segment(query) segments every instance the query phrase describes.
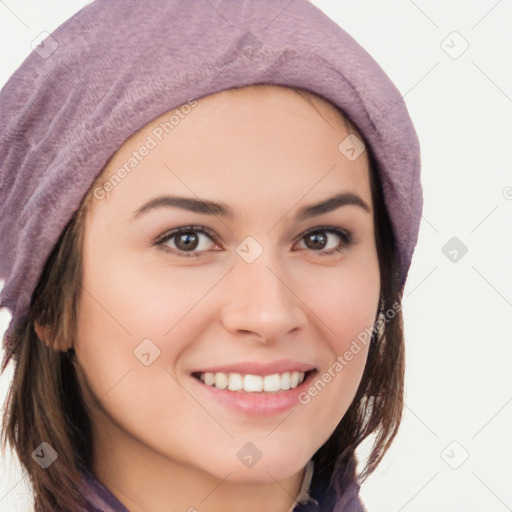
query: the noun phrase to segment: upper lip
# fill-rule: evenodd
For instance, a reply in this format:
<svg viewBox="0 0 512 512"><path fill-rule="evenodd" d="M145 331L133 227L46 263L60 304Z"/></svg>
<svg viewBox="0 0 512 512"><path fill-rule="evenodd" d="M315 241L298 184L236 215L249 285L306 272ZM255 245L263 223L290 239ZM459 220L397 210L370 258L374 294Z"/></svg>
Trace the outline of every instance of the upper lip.
<svg viewBox="0 0 512 512"><path fill-rule="evenodd" d="M313 365L288 359L276 360L278 361L268 362L247 361L199 369L191 373L232 373L247 374L263 376L296 371L305 373L316 368Z"/></svg>

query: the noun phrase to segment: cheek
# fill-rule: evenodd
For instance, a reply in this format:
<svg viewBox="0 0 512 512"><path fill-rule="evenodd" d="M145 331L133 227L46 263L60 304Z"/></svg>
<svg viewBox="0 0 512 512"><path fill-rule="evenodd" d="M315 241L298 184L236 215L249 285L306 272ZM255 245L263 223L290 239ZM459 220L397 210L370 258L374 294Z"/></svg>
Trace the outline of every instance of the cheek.
<svg viewBox="0 0 512 512"><path fill-rule="evenodd" d="M318 315L325 327L325 339L329 341L332 349L339 355L349 348L352 341L374 325L378 307L380 292L380 281L378 260L376 255L369 254L367 259L360 261L355 264L333 269L316 275L316 284L314 293L310 293L314 311Z"/></svg>
<svg viewBox="0 0 512 512"><path fill-rule="evenodd" d="M108 394L110 401L115 393L120 401L136 399L150 408L149 394L141 394L145 385L151 390L157 389L179 390L179 386L173 386L169 376L163 369L173 368L194 337L194 331L200 324L198 316L199 305L220 277L199 267L179 270L175 267L165 267L152 261L143 261L140 256L127 255L110 247L110 251L105 251L100 254L85 250L81 298L79 303L77 337L75 341L75 351L88 386L96 397L100 398ZM146 367L141 360L147 352L152 363Z"/></svg>
<svg viewBox="0 0 512 512"><path fill-rule="evenodd" d="M169 429L176 424L176 432L181 429L173 411L191 406L189 397L166 370L180 356L180 345L166 342L158 328L152 333L152 320L159 314L150 308L136 308L137 314L129 322L123 317L127 330L116 321L121 311L114 308L106 295L102 296L102 304L85 293L80 305L77 334L75 345L76 358L78 363L80 383L98 428L110 428L110 421L142 438L152 429L156 418ZM95 416L98 412L92 404L98 401L104 416ZM166 326L168 330L172 325L172 320ZM123 288L117 290L123 293Z"/></svg>
<svg viewBox="0 0 512 512"><path fill-rule="evenodd" d="M222 274L206 266L183 266L169 265L165 259L152 250L146 252L125 250L117 250L115 246L104 241L97 250L102 252L85 251L85 256L83 304L81 315L87 323L87 333L97 332L104 336L127 339L132 349L145 338L157 340L168 339L171 334L175 334L188 319L189 315L208 293Z"/></svg>
<svg viewBox="0 0 512 512"><path fill-rule="evenodd" d="M119 311L106 299L104 293L98 293L98 289L91 286L92 283L85 282L78 310L77 334L74 345L77 359L88 383L93 390L96 397L100 398L106 395L113 387L127 372L131 371L134 358L132 352L134 348L135 342L123 318L120 319Z"/></svg>
<svg viewBox="0 0 512 512"><path fill-rule="evenodd" d="M317 274L315 292L309 291L309 300L308 304L317 316L316 325L322 326L321 336L325 341L329 351L328 364L321 368L309 387L300 398L301 405L309 409L308 416L315 419L319 436L325 441L343 417L352 402L361 380L366 363L372 330L377 312L380 288L378 261L376 255L359 264L333 269Z"/></svg>

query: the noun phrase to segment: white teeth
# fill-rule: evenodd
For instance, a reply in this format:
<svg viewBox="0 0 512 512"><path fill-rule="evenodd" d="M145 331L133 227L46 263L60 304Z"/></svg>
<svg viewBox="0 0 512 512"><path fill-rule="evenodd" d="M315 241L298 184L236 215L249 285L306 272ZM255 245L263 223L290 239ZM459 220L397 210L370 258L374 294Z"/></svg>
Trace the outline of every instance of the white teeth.
<svg viewBox="0 0 512 512"><path fill-rule="evenodd" d="M215 376L215 387L221 389L225 389L228 385L228 378L226 374L222 373L216 373Z"/></svg>
<svg viewBox="0 0 512 512"><path fill-rule="evenodd" d="M259 392L263 391L263 379L261 376L253 375L245 375L243 379L243 387L244 391L249 392Z"/></svg>
<svg viewBox="0 0 512 512"><path fill-rule="evenodd" d="M250 374L244 375L237 373L231 373L227 374L222 372L214 373L209 372L200 374L200 380L207 385L213 387L220 389L228 389L232 391L259 392L275 392L292 389L296 387L304 381L305 373L303 372L294 371L264 376L254 375Z"/></svg>
<svg viewBox="0 0 512 512"><path fill-rule="evenodd" d="M290 373L286 372L288 373L283 373L281 376L281 389L286 390L290 389Z"/></svg>
<svg viewBox="0 0 512 512"><path fill-rule="evenodd" d="M231 391L238 391L242 389L243 388L243 384L242 375L237 373L233 373L228 375L228 389Z"/></svg>
<svg viewBox="0 0 512 512"><path fill-rule="evenodd" d="M204 383L210 386L214 385L215 383L215 374L213 373L205 373L201 375L204 376Z"/></svg>
<svg viewBox="0 0 512 512"><path fill-rule="evenodd" d="M280 383L281 379L279 374L272 374L274 375L269 375L264 377L263 380L263 387L264 391L269 392L275 392L280 390Z"/></svg>

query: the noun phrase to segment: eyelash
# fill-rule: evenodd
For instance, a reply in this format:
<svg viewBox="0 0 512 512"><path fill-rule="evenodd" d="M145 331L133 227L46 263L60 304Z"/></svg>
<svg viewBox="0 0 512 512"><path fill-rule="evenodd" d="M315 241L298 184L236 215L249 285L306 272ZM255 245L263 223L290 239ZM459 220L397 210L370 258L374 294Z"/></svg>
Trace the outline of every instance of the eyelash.
<svg viewBox="0 0 512 512"><path fill-rule="evenodd" d="M164 245L165 243L181 234L194 232L195 233L201 233L209 237L214 243L218 244L214 233L208 229L200 226L191 225L178 228L171 231L167 232L161 236L155 241L155 245L162 246L162 248L180 257L200 257L203 251L197 252L188 252L170 248ZM353 245L353 238L349 231L331 226L318 226L306 232L299 237L299 241L303 240L305 237L314 233L323 232L337 235L342 240L341 244L333 249L320 251L310 250L322 256L329 256L343 251Z"/></svg>

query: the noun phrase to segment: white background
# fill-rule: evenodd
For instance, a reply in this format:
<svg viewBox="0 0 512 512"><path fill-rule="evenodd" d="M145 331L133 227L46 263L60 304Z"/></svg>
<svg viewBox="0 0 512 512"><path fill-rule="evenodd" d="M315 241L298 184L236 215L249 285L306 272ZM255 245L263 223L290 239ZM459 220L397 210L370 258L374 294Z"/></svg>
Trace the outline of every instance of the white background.
<svg viewBox="0 0 512 512"><path fill-rule="evenodd" d="M425 206L418 244L405 290L404 309L407 346L407 364L405 414L399 435L378 470L362 485L362 496L371 512L455 511L484 512L512 510L512 444L509 437L512 425L512 269L512 167L509 154L512 143L512 0L447 1L405 0L314 0L317 5L347 31L378 61L404 96L422 146L422 178ZM31 42L43 31L51 32L85 4L84 0L40 1L0 0L0 87L31 51ZM28 511L29 495L16 462L10 459L0 465L0 512ZM454 263L441 250L455 236L469 251ZM4 400L12 368L0 378L0 400ZM0 316L0 335L6 327L9 317L4 310ZM470 46L459 56L465 39Z"/></svg>

